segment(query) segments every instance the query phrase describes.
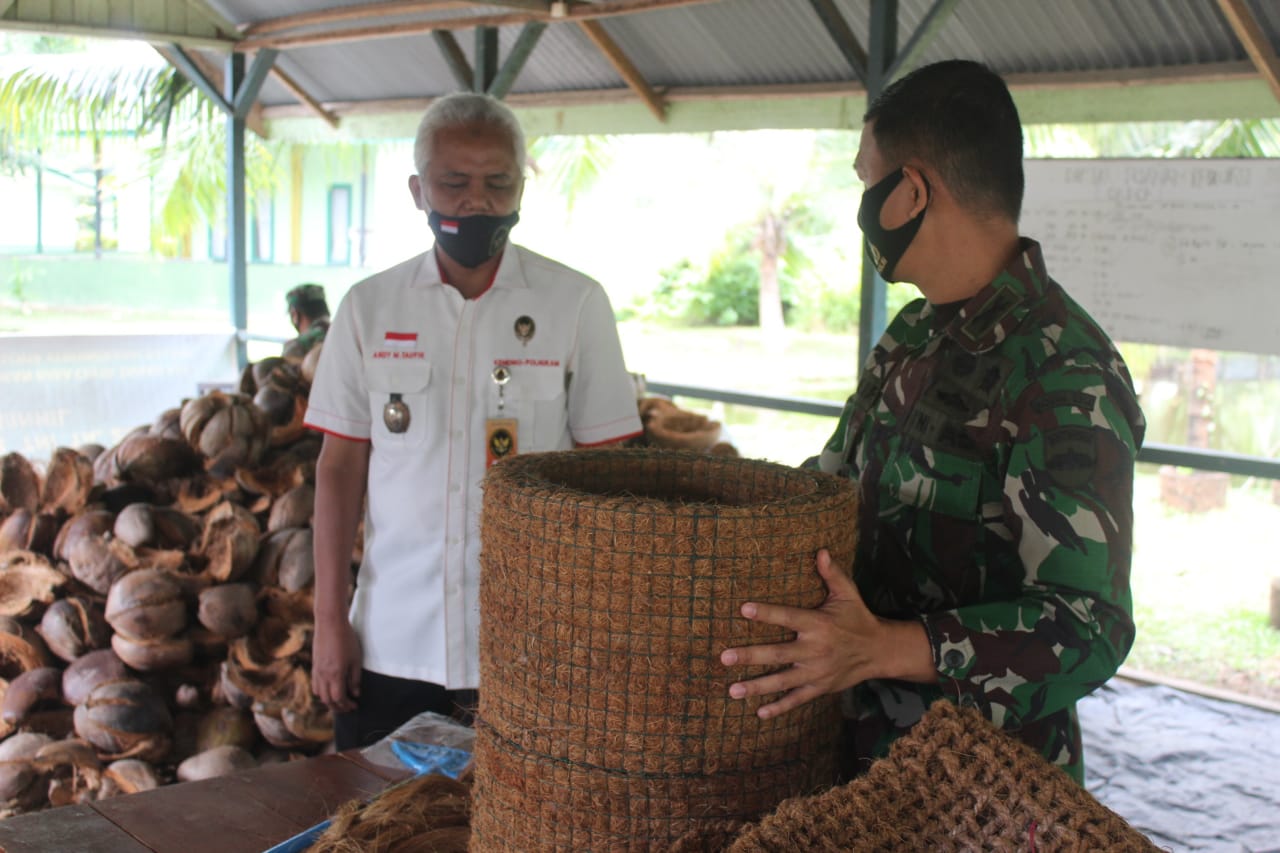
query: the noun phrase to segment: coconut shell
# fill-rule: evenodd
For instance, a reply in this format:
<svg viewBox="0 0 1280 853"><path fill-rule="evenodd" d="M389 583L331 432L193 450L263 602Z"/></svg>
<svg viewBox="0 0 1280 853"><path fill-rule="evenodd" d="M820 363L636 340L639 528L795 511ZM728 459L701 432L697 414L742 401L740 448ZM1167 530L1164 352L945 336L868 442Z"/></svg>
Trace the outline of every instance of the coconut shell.
<svg viewBox="0 0 1280 853"><path fill-rule="evenodd" d="M202 591L199 596L198 617L200 623L215 635L228 639L244 636L258 622L259 614L255 588L249 583L233 583L213 586Z"/></svg>
<svg viewBox="0 0 1280 853"><path fill-rule="evenodd" d="M263 587L259 594L263 614L291 623L312 621L314 610L313 594L310 588L296 592L289 592L278 586Z"/></svg>
<svg viewBox="0 0 1280 853"><path fill-rule="evenodd" d="M275 500L272 504L267 526L268 532L290 527L306 527L310 525L314 510L315 491L312 485L305 483L292 489Z"/></svg>
<svg viewBox="0 0 1280 853"><path fill-rule="evenodd" d="M255 710L253 715L256 724L264 739L273 746L282 749L301 749L315 745L292 733L286 726L281 718L273 715L265 710Z"/></svg>
<svg viewBox="0 0 1280 853"><path fill-rule="evenodd" d="M151 505L137 502L122 509L115 519L113 526L113 535L117 538L135 548L152 543L156 537Z"/></svg>
<svg viewBox="0 0 1280 853"><path fill-rule="evenodd" d="M179 764L176 770L177 779L181 782L196 781L224 776L252 769L257 767L257 761L248 751L236 745L221 745L196 754L186 759Z"/></svg>
<svg viewBox="0 0 1280 853"><path fill-rule="evenodd" d="M201 467L201 459L184 440L145 433L129 434L112 452L112 471L107 481L112 484L136 482L155 486L164 482L196 473ZM102 466L95 465L95 471Z"/></svg>
<svg viewBox="0 0 1280 853"><path fill-rule="evenodd" d="M181 407L175 407L166 410L159 415L149 430L150 434L167 438L182 440L184 439L181 429L180 417L181 413Z"/></svg>
<svg viewBox="0 0 1280 853"><path fill-rule="evenodd" d="M254 700L250 694L240 687L236 679L231 677L228 665L225 661L220 665L219 674L219 680L215 694L215 701L219 699L223 700L232 708L243 711L247 711L252 707Z"/></svg>
<svg viewBox="0 0 1280 853"><path fill-rule="evenodd" d="M69 561L71 552L84 539L99 537L111 531L114 525L115 513L104 509L90 508L76 515L62 525L53 547L53 556L60 560Z"/></svg>
<svg viewBox="0 0 1280 853"><path fill-rule="evenodd" d="M83 703L76 707L74 717L76 733L96 748L101 756L109 760L120 758L138 758L148 761L162 761L171 747L172 720L162 699L145 683L130 678L99 684Z"/></svg>
<svg viewBox="0 0 1280 853"><path fill-rule="evenodd" d="M34 629L26 626L12 617L0 616L0 678L11 681L23 673L53 663L54 659L48 650L43 640Z"/></svg>
<svg viewBox="0 0 1280 853"><path fill-rule="evenodd" d="M256 646L271 659L287 659L299 654L310 647L313 626L312 622L287 622L269 616L261 620L254 631Z"/></svg>
<svg viewBox="0 0 1280 853"><path fill-rule="evenodd" d="M44 558L30 552L10 552L0 558L0 615L23 619L40 617L68 580L67 576L49 566Z"/></svg>
<svg viewBox="0 0 1280 853"><path fill-rule="evenodd" d="M249 510L225 500L212 510L206 518L205 527L198 553L208 561L206 572L210 578L217 582L233 581L241 577L252 565L258 549L258 542L261 532L257 521Z"/></svg>
<svg viewBox="0 0 1280 853"><path fill-rule="evenodd" d="M99 792L99 799L106 799L116 796L137 793L141 791L157 789L161 784L156 769L148 762L136 759L122 759L113 762L106 767L103 772L102 786Z"/></svg>
<svg viewBox="0 0 1280 853"><path fill-rule="evenodd" d="M66 546L67 560L73 577L98 594L106 595L115 581L138 566L137 554L127 543L115 539L108 534L95 536L84 536L69 540Z"/></svg>
<svg viewBox="0 0 1280 853"><path fill-rule="evenodd" d="M199 717L196 733L196 743L197 751L202 752L216 747L230 745L251 751L258 742L258 732L251 714L247 710L233 707L222 706L214 708Z"/></svg>
<svg viewBox="0 0 1280 853"><path fill-rule="evenodd" d="M61 511L71 516L79 512L88 504L94 484L93 462L72 448L60 447L55 449L49 462L41 496L41 509L45 512Z"/></svg>
<svg viewBox="0 0 1280 853"><path fill-rule="evenodd" d="M294 528L278 529L264 538L255 560L253 576L264 586L278 586L290 592L297 592L310 587L314 578L313 538L310 528Z"/></svg>
<svg viewBox="0 0 1280 853"><path fill-rule="evenodd" d="M0 458L0 496L9 510L24 509L33 514L37 512L40 505L41 479L34 466L21 453L11 452Z"/></svg>
<svg viewBox="0 0 1280 853"><path fill-rule="evenodd" d="M87 653L73 661L62 673L62 690L63 700L69 705L76 706L82 704L97 686L107 682L128 678L128 672L124 663L112 648L104 648Z"/></svg>
<svg viewBox="0 0 1280 853"><path fill-rule="evenodd" d="M246 394L227 394L217 391L212 391L200 397L188 401L183 405L180 418L182 432L190 446L206 459L208 469L231 473L237 467L256 465L267 445L270 428L265 416Z"/></svg>
<svg viewBox="0 0 1280 853"><path fill-rule="evenodd" d="M110 643L111 630L105 619L102 606L86 597L71 596L53 602L45 612L37 629L51 652L59 658L69 663L91 651L104 648Z"/></svg>
<svg viewBox="0 0 1280 853"><path fill-rule="evenodd" d="M16 550L27 550L34 530L34 524L35 514L24 508L16 508L0 524L0 553Z"/></svg>
<svg viewBox="0 0 1280 853"><path fill-rule="evenodd" d="M143 672L152 672L170 670L183 666L191 662L194 657L194 647L190 637L186 635L143 641L130 639L119 632L112 636L112 648L124 663L136 670Z"/></svg>
<svg viewBox="0 0 1280 853"><path fill-rule="evenodd" d="M187 605L181 585L168 572L157 569L139 569L121 577L111 586L106 604L105 617L115 631L128 640L145 643L172 637L187 626Z"/></svg>
<svg viewBox="0 0 1280 853"><path fill-rule="evenodd" d="M324 745L334 738L334 722L331 712L315 700L310 706L300 711L285 705L281 710L280 718L286 729L293 735L311 745Z"/></svg>
<svg viewBox="0 0 1280 853"><path fill-rule="evenodd" d="M49 778L47 797L50 805L54 807L88 801L95 798L101 783L102 766L93 749L87 742L76 738L71 738L56 741L45 746L37 753L33 762L34 768Z"/></svg>
<svg viewBox="0 0 1280 853"><path fill-rule="evenodd" d="M54 740L47 735L28 732L19 732L0 742L0 807L10 814L37 807L45 801L44 776L36 770L34 765L36 754Z"/></svg>
<svg viewBox="0 0 1280 853"><path fill-rule="evenodd" d="M89 443L76 446L75 451L86 458L91 464L95 462L98 457L105 452L106 448L102 445L98 443Z"/></svg>
<svg viewBox="0 0 1280 853"><path fill-rule="evenodd" d="M3 702L0 706L0 718L5 724L15 727L22 725L32 711L59 703L62 697L61 688L61 670L51 667L39 667L21 674L10 683L5 693Z"/></svg>

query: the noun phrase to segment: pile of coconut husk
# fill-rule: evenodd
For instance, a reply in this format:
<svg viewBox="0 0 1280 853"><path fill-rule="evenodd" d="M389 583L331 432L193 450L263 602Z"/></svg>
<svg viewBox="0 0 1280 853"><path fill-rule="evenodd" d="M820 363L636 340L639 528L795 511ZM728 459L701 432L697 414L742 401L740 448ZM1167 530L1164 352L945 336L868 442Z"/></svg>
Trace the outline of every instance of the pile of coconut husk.
<svg viewBox="0 0 1280 853"><path fill-rule="evenodd" d="M310 690L314 469L321 439L300 427L314 361L309 365L270 358L247 368L237 393L215 391L187 400L129 433L113 447L59 447L46 462L32 461L14 452L0 458L0 816L138 791L175 781L205 778L320 751L332 741L332 720Z"/></svg>

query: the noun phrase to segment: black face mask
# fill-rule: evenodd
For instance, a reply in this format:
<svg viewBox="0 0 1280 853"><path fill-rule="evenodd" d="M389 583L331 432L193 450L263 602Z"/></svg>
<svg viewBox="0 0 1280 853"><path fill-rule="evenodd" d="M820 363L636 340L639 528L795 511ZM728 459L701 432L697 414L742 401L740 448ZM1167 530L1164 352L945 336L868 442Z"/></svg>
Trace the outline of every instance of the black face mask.
<svg viewBox="0 0 1280 853"><path fill-rule="evenodd" d="M511 229L519 220L518 210L506 216L475 215L460 217L445 217L433 210L428 213L428 223L439 247L451 258L464 267L475 268L496 256L503 250Z"/></svg>
<svg viewBox="0 0 1280 853"><path fill-rule="evenodd" d="M857 217L858 223L866 238L867 256L885 281L897 281L893 276L894 271L921 226L927 207L909 221L894 229L886 229L879 223L882 209L888 197L904 177L903 169L899 168L868 189L863 193Z"/></svg>

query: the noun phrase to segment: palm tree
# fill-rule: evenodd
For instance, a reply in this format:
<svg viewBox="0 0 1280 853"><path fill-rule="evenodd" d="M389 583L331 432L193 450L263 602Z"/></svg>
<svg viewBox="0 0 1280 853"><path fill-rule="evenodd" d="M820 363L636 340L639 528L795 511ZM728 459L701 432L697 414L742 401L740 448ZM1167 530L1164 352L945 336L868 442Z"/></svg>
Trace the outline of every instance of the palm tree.
<svg viewBox="0 0 1280 853"><path fill-rule="evenodd" d="M103 175L98 162L105 137L125 134L139 140L147 152L148 167L162 200L155 235L181 238L199 223L213 221L225 196L226 163L223 115L180 73L156 57L149 62L145 53L113 54L114 64L87 60L83 54L46 52L10 57L0 71L0 147L11 164L39 165L43 156L56 151L75 151L86 145L94 152L98 181ZM269 188L274 180L272 153L264 141L252 134L246 136L249 194ZM101 236L95 232L95 246L101 249Z"/></svg>

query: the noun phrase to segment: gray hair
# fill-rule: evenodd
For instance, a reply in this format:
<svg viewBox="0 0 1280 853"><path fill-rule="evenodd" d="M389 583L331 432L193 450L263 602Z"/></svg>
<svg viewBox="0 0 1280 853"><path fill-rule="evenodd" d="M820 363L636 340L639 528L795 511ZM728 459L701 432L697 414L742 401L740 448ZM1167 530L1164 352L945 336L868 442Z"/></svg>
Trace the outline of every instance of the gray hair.
<svg viewBox="0 0 1280 853"><path fill-rule="evenodd" d="M420 121L415 138L414 155L415 166L419 175L426 174L432 141L436 133L444 129L477 125L487 125L504 131L511 140L520 175L524 172L526 161L526 148L524 132L513 112L501 101L487 94L467 92L457 92L436 99L427 110Z"/></svg>

